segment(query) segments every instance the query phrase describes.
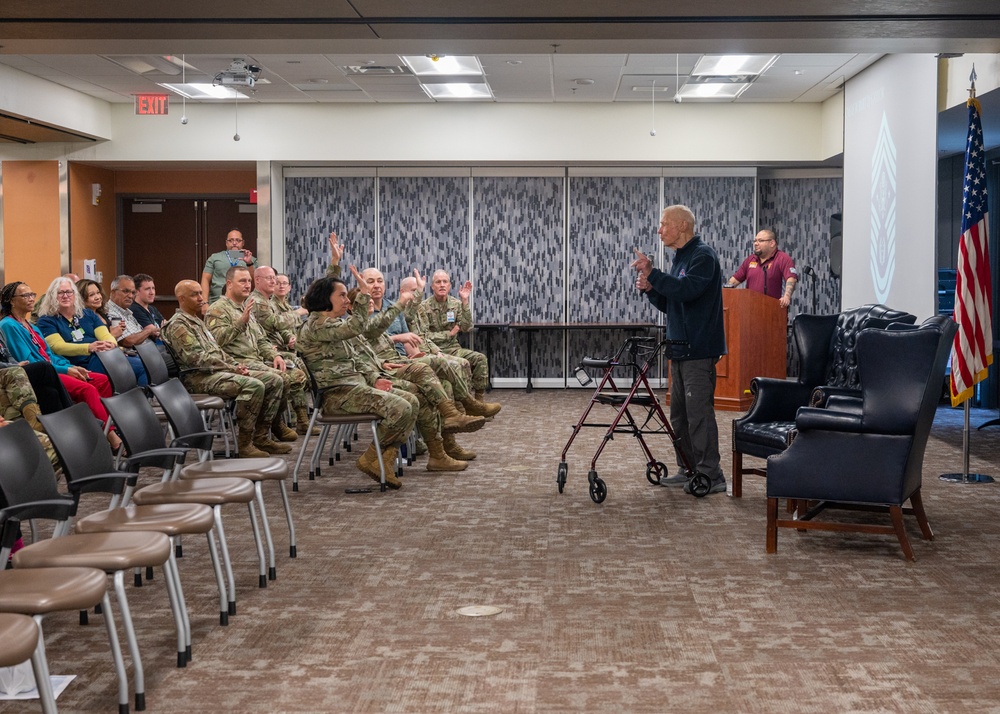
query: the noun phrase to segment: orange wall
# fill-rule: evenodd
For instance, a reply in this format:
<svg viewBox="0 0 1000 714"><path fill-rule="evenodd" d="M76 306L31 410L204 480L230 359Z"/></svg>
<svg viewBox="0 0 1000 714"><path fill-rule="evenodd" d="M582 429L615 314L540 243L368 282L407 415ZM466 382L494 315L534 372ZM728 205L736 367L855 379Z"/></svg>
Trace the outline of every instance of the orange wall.
<svg viewBox="0 0 1000 714"><path fill-rule="evenodd" d="M69 172L70 243L71 271L83 278L84 273L84 259L96 259L96 270L103 273L105 291L111 279L117 274L115 176L114 171L71 162ZM92 184L100 184L102 191L98 206L92 205Z"/></svg>
<svg viewBox="0 0 1000 714"><path fill-rule="evenodd" d="M116 192L123 194L155 193L170 194L245 194L249 197L250 191L256 187L256 173L251 171L119 171L115 173Z"/></svg>
<svg viewBox="0 0 1000 714"><path fill-rule="evenodd" d="M29 284L34 291L42 294L52 279L61 274L60 256L59 193L59 167L57 161L4 161L2 167L3 195L4 258L4 283L19 280Z"/></svg>

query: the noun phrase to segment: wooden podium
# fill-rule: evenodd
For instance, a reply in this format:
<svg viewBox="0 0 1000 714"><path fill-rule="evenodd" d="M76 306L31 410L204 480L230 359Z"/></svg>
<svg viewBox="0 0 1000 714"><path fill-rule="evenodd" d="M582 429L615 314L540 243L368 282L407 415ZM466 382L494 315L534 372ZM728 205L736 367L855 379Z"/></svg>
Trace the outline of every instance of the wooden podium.
<svg viewBox="0 0 1000 714"><path fill-rule="evenodd" d="M728 352L717 365L717 381L715 395L715 408L721 410L746 411L753 401L749 392L750 380L759 376L786 379L787 327L787 309L780 306L777 299L743 288L723 289L724 321Z"/></svg>
<svg viewBox="0 0 1000 714"><path fill-rule="evenodd" d="M723 314L728 353L718 362L714 405L717 410L747 411L753 401L749 392L750 380L759 376L786 379L787 327L787 310L781 307L777 299L743 288L723 289ZM669 391L664 402L669 405Z"/></svg>

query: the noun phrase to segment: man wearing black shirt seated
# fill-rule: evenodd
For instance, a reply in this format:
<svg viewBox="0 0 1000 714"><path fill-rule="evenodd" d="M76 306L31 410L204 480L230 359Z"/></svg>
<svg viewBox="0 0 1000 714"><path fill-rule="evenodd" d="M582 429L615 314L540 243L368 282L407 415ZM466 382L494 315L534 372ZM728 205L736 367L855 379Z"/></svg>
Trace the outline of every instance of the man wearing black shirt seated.
<svg viewBox="0 0 1000 714"><path fill-rule="evenodd" d="M140 273L133 276L136 292L133 302L129 308L142 329L149 325L153 325L157 328L161 328L165 320L153 303L155 299L156 291L153 278L149 274Z"/></svg>

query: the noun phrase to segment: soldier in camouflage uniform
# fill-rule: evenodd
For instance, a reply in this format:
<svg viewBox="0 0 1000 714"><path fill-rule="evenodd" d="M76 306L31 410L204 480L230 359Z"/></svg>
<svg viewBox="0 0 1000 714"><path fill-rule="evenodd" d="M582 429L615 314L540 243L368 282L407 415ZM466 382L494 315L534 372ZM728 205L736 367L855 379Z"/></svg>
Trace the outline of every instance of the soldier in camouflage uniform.
<svg viewBox="0 0 1000 714"><path fill-rule="evenodd" d="M407 385L397 384L397 380L404 380L416 387L416 394L420 400L417 424L419 432L425 441L429 451L427 471L460 471L466 469L467 464L448 455L445 450L442 435L479 430L486 422L482 416L462 415L456 408L452 399L430 365L399 356L385 329L401 312L405 304L403 295L408 301L413 292L401 291L401 300L379 313L371 314L363 335L368 342L377 364L390 373L394 385L412 392ZM452 378L456 376L454 370L442 364ZM367 308L372 312L372 301Z"/></svg>
<svg viewBox="0 0 1000 714"><path fill-rule="evenodd" d="M180 308L166 324L161 333L162 339L173 351L185 385L192 392L215 394L223 398L236 398L236 413L239 435L239 457L264 457L271 453L287 453L291 447L271 441L269 437L269 428L277 413L284 387L281 379L273 370L268 372L251 370L246 366L235 362L221 349L201 318L205 302L201 285L189 279L176 284L175 292Z"/></svg>
<svg viewBox="0 0 1000 714"><path fill-rule="evenodd" d="M377 432L384 462L388 467L395 463L399 445L406 440L415 423L418 409L414 396L394 387L386 374L379 371L360 353L355 338L361 335L367 322L369 295L363 283L351 316L344 320L351 306L346 285L338 278L326 277L315 281L308 290L304 304L310 314L298 333L297 348L320 389L329 388L324 392L322 408L326 414L344 413L348 414L375 413L381 417ZM377 454L373 443L357 462L359 469L377 481L380 477ZM386 482L394 489L403 485L387 467ZM360 280L360 276L352 265L352 273Z"/></svg>
<svg viewBox="0 0 1000 714"><path fill-rule="evenodd" d="M277 373L284 385L282 402L270 430L279 441L291 442L297 439L296 432L285 425L281 418L289 401L308 425L307 404L305 390L307 379L303 370L287 365L284 358L269 341L261 325L257 322L253 313L255 305L248 299L252 283L248 269L237 266L228 270L225 290L223 296L210 306L205 318L205 324L212 333L220 347L234 360L253 370Z"/></svg>
<svg viewBox="0 0 1000 714"><path fill-rule="evenodd" d="M22 367L12 363L0 362L0 427L23 417L34 430L53 466L58 467L59 462L51 443L38 419L40 412L35 395L26 373Z"/></svg>
<svg viewBox="0 0 1000 714"><path fill-rule="evenodd" d="M296 312L289 306L287 311L281 307L277 293L277 277L272 267L260 266L254 270L254 289L249 296L253 304L252 314L257 323L263 330L270 345L275 347L289 369L297 369L294 350L297 329L301 324L301 320ZM305 434L308 427L310 418L307 399L304 391L292 390L291 403L296 415L296 433ZM314 429L314 435L318 435L318 429ZM287 275L285 281L287 285Z"/></svg>
<svg viewBox="0 0 1000 714"><path fill-rule="evenodd" d="M459 299L450 296L451 282L448 273L443 270L436 270L432 277L432 299L422 302L419 308L426 321L429 339L445 353L459 356L469 361L472 368L472 387L478 400L483 402L488 378L488 366L486 356L481 353L461 347L457 337L458 332L469 332L473 326L472 316L469 301L472 290L472 281L466 281L459 290Z"/></svg>
<svg viewBox="0 0 1000 714"><path fill-rule="evenodd" d="M271 303L281 323L289 329L293 335L297 335L298 330L301 326L304 319L304 308L298 307L289 302L288 298L291 288L289 276L285 274L277 274L275 291L271 298Z"/></svg>

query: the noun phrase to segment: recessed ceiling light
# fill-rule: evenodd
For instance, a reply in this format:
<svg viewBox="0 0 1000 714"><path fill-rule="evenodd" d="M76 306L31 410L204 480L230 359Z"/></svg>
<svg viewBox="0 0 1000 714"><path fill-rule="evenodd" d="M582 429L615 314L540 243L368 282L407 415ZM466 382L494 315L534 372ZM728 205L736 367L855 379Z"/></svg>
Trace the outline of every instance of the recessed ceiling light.
<svg viewBox="0 0 1000 714"><path fill-rule="evenodd" d="M489 86L484 83L429 83L421 85L429 96L437 100L493 100Z"/></svg>
<svg viewBox="0 0 1000 714"><path fill-rule="evenodd" d="M733 83L706 83L690 84L684 85L676 94L684 99L727 100L735 99L750 86L750 83L737 84Z"/></svg>
<svg viewBox="0 0 1000 714"><path fill-rule="evenodd" d="M588 78L580 78L575 80L574 78L573 83L579 86L587 86L595 84L595 80Z"/></svg>
<svg viewBox="0 0 1000 714"><path fill-rule="evenodd" d="M402 56L401 58L415 75L422 76L434 75L445 76L471 76L483 74L482 67L477 57L473 56L430 55L426 56Z"/></svg>
<svg viewBox="0 0 1000 714"><path fill-rule="evenodd" d="M690 74L694 76L760 75L776 61L778 55L704 55L699 60Z"/></svg>
<svg viewBox="0 0 1000 714"><path fill-rule="evenodd" d="M522 64L522 60L507 60L506 63L510 65L518 65Z"/></svg>
<svg viewBox="0 0 1000 714"><path fill-rule="evenodd" d="M230 86L226 86L200 83L175 84L165 83L159 83L159 85L184 97L194 99L232 99L238 97L245 98L249 98L247 95L237 91Z"/></svg>

